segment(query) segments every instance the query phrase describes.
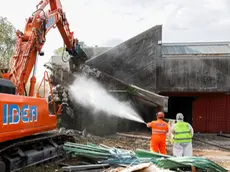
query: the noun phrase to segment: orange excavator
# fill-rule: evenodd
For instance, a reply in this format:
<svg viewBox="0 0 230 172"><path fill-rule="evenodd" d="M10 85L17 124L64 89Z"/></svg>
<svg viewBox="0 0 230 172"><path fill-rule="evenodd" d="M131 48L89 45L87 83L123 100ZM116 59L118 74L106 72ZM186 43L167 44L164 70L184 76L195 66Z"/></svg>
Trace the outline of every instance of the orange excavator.
<svg viewBox="0 0 230 172"><path fill-rule="evenodd" d="M81 58L76 50L79 49L78 40L74 38L74 33L70 31L69 24L61 4L60 0L43 0L37 5L37 9L27 21L24 32L18 31L16 33L16 47L15 54L12 58L8 72L3 74L3 79L0 79L0 121L1 125L0 138L0 172L13 171L58 157L62 155L62 146L66 138L62 135L49 131L56 129L56 123L57 108L55 104L52 100L52 113L50 109L44 93L43 97L39 94L39 90L35 93L36 76L35 78L36 68L36 63L39 55L44 55L42 48L46 40L46 34L53 28L57 27L64 41L67 50L72 58ZM49 82L49 77L46 71L41 85L40 86L47 81ZM30 77L30 86L27 92L26 85ZM50 9L46 12L45 10L46 5L50 5ZM52 96L52 88L50 90Z"/></svg>

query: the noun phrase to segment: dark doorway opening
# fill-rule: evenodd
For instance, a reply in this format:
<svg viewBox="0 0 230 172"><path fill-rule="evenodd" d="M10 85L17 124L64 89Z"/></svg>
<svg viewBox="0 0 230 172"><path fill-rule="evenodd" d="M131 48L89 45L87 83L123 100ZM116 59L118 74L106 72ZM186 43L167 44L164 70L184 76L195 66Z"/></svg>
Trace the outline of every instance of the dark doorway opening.
<svg viewBox="0 0 230 172"><path fill-rule="evenodd" d="M178 113L182 113L184 116L184 121L190 123L192 126L192 103L194 99L194 97L169 97L168 106L168 112L165 118L176 119L176 114Z"/></svg>

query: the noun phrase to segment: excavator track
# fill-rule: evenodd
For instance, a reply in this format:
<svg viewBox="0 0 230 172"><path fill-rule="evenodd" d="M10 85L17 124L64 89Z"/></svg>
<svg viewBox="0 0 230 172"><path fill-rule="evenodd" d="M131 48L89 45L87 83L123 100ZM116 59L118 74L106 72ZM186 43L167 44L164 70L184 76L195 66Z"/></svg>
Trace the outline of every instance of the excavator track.
<svg viewBox="0 0 230 172"><path fill-rule="evenodd" d="M34 135L20 139L10 141L6 142L0 143L0 172L12 172L17 171L23 168L39 164L48 161L62 158L66 155L63 149L63 146L66 141L74 141L73 137L68 135L56 133L54 132L48 132L46 133L45 133Z"/></svg>

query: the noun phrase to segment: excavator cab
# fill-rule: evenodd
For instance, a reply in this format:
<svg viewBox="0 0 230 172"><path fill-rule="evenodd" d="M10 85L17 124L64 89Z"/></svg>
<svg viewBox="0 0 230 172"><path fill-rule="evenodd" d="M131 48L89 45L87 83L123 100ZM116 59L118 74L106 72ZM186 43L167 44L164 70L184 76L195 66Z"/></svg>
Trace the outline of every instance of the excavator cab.
<svg viewBox="0 0 230 172"><path fill-rule="evenodd" d="M12 81L5 79L0 78L0 93L11 94L15 94L16 93L16 89L13 83L12 82Z"/></svg>

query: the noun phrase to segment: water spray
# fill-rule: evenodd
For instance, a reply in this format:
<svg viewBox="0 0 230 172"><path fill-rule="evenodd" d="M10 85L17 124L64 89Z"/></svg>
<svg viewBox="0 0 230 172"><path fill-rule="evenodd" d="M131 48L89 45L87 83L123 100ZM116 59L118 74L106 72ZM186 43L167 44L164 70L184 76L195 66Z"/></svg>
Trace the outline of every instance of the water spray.
<svg viewBox="0 0 230 172"><path fill-rule="evenodd" d="M107 92L107 91L104 87L94 80L83 75L78 75L75 80L73 84L69 87L69 91L77 103L81 104L85 107L93 110L93 112L99 112L101 111L106 112L107 115L116 116L120 118L122 118L146 124L143 120L133 108L129 102L122 102Z"/></svg>

